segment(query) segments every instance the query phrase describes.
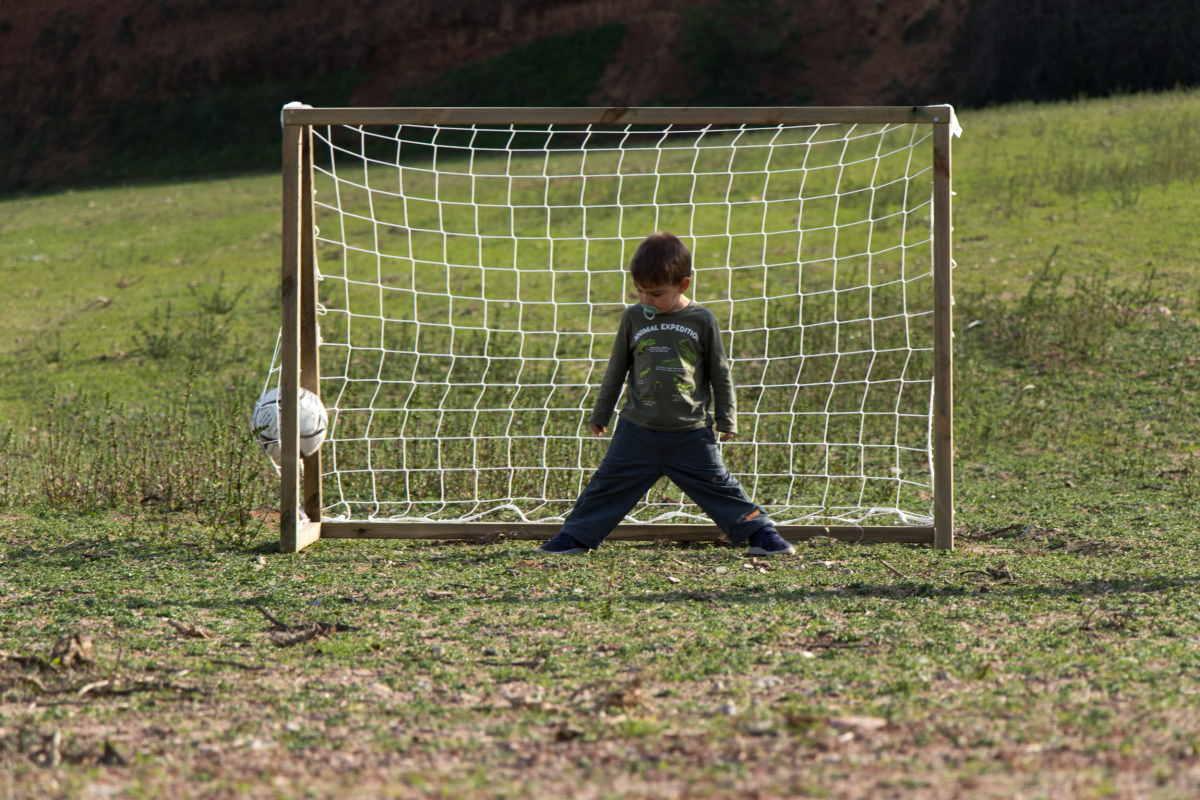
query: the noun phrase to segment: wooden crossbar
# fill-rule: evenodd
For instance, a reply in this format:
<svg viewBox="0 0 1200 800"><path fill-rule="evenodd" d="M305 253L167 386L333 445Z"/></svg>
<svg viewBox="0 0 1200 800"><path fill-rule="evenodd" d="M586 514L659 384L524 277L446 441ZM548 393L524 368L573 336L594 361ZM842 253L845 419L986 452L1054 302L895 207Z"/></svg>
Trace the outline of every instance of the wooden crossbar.
<svg viewBox="0 0 1200 800"><path fill-rule="evenodd" d="M710 124L795 125L874 123L936 123L949 122L952 107L944 105L927 106L827 107L546 107L465 107L443 108L409 107L381 108L287 108L282 112L285 125L393 125L408 124L439 125L499 124L608 125L704 125Z"/></svg>

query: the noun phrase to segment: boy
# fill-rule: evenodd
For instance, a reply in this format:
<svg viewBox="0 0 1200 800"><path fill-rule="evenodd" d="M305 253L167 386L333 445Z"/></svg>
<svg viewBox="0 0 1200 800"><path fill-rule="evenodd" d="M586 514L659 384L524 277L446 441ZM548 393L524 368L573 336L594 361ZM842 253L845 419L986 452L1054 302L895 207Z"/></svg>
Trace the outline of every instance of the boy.
<svg viewBox="0 0 1200 800"><path fill-rule="evenodd" d="M721 460L708 407L713 400L716 425L724 442L736 436L736 402L730 370L714 315L685 296L692 279L691 255L684 244L671 233L655 233L641 243L629 266L641 303L625 309L590 423L593 436L604 435L622 385L628 376L625 407L605 457L557 534L539 548L545 553L576 554L595 549L663 474L669 476L736 543L749 543L749 555L775 555L795 552L793 547L779 535L769 517L747 497Z"/></svg>

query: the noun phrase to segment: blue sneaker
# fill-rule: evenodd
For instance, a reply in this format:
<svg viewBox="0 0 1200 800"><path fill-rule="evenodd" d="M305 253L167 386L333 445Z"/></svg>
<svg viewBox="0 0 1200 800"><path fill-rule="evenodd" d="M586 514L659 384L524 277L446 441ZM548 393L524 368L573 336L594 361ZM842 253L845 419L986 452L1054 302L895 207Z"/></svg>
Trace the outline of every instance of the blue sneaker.
<svg viewBox="0 0 1200 800"><path fill-rule="evenodd" d="M560 555L575 555L587 552L588 548L582 546L569 535L560 532L549 540L545 542L538 548L541 552Z"/></svg>
<svg viewBox="0 0 1200 800"><path fill-rule="evenodd" d="M782 538L774 527L764 527L752 534L749 540L750 547L747 551L747 555L756 556L769 556L793 554L796 550L789 542Z"/></svg>

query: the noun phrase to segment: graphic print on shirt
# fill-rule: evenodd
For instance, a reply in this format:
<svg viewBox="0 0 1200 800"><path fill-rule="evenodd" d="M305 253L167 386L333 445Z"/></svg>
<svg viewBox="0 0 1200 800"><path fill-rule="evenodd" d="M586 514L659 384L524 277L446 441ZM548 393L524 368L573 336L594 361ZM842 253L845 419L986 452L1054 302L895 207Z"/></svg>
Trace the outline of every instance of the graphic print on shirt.
<svg viewBox="0 0 1200 800"><path fill-rule="evenodd" d="M648 353L660 349L653 337L644 337L637 340L634 346L634 365L636 372L637 387L646 407L654 407L656 403L652 392L653 382L654 360Z"/></svg>
<svg viewBox="0 0 1200 800"><path fill-rule="evenodd" d="M622 419L652 430L691 430L709 425L718 426L721 431L735 432L736 428L736 399L730 373L730 363L722 349L718 322L709 310L693 303L678 312L657 315L648 321L637 304L627 307L623 315L591 418L593 425L606 426L621 395L626 399L620 413Z"/></svg>
<svg viewBox="0 0 1200 800"><path fill-rule="evenodd" d="M674 323L662 323L645 327L635 333L634 355L636 380L638 391L644 405L654 408L659 397L692 406L696 388L696 372L699 361L698 334L690 327ZM663 342L653 336L645 335L653 332L661 333Z"/></svg>
<svg viewBox="0 0 1200 800"><path fill-rule="evenodd" d="M677 342L677 357L684 370L683 374L677 375L675 379L676 393L680 399L692 397L696 388L695 381L696 369L699 362L699 355L698 348L690 339L682 338Z"/></svg>

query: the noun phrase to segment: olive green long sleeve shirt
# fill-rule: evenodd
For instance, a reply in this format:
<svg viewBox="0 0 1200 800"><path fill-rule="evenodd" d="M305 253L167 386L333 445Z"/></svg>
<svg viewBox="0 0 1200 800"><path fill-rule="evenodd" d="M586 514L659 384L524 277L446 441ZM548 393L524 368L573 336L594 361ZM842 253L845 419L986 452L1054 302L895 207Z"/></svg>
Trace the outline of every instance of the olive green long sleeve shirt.
<svg viewBox="0 0 1200 800"><path fill-rule="evenodd" d="M626 401L619 415L640 426L657 430L693 430L715 424L719 431L736 433L736 399L729 361L724 351L718 323L711 311L693 302L678 311L648 315L642 305L629 306L623 313L607 368L591 418L593 424L607 427L624 383Z"/></svg>

